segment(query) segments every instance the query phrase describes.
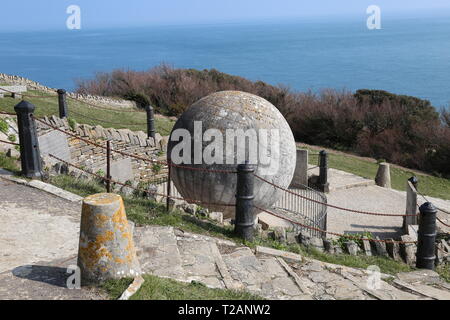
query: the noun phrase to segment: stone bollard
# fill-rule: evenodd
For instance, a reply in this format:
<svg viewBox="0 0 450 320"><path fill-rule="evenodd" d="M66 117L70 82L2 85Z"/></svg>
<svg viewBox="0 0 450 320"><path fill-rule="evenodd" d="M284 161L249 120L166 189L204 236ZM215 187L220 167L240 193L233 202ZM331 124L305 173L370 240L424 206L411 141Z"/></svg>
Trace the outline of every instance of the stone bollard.
<svg viewBox="0 0 450 320"><path fill-rule="evenodd" d="M379 163L379 167L376 176L375 181L378 186L386 188L391 188L391 186L390 167L388 163Z"/></svg>
<svg viewBox="0 0 450 320"><path fill-rule="evenodd" d="M295 188L303 188L308 185L308 150L301 149L297 149L296 154L296 168L295 166L294 176L291 183L291 186Z"/></svg>
<svg viewBox="0 0 450 320"><path fill-rule="evenodd" d="M83 202L81 219L78 258L78 265L80 268L82 285L95 284L110 279L116 279L126 277L135 277L141 273L139 262L137 258L132 235L132 226L128 223L122 198L120 195L109 193L100 193L86 197Z"/></svg>

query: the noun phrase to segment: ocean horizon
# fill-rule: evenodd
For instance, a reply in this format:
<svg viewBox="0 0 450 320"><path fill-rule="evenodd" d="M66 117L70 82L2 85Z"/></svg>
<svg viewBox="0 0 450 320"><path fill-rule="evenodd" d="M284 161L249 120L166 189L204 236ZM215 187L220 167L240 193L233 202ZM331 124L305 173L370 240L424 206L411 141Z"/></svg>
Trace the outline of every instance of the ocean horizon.
<svg viewBox="0 0 450 320"><path fill-rule="evenodd" d="M273 85L283 84L297 91L311 90L315 92L328 88L339 90L379 89L429 100L436 107L448 106L450 98L450 16L441 15L419 18L391 18L382 20L382 30L368 30L364 19L337 19L270 21L239 23L208 23L196 25L158 25L145 27L74 30L2 32L0 36L0 72L25 77L51 87L75 90L77 80L93 78L96 72L107 72L117 69L147 70L164 62L178 68L213 69L254 80L260 80Z"/></svg>

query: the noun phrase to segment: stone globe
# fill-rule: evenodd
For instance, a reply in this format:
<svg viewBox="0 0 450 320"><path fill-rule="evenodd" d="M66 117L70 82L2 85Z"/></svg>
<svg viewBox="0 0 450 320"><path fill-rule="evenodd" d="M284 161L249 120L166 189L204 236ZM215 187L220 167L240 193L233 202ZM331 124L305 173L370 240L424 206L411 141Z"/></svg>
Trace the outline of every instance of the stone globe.
<svg viewBox="0 0 450 320"><path fill-rule="evenodd" d="M176 189L187 202L197 203L201 206L210 210L223 212L225 218L234 218L235 208L227 205L234 205L236 201L237 165L246 162L253 166L257 175L283 188L287 188L291 182L294 174L296 159L296 144L291 130L286 120L275 106L261 97L248 93L237 91L221 91L209 95L194 103L178 119L170 135L167 153L168 161L174 164L171 168L171 178ZM280 197L281 191L273 186L254 177L254 205L261 208L270 209ZM260 212L255 208L252 214L256 215Z"/></svg>

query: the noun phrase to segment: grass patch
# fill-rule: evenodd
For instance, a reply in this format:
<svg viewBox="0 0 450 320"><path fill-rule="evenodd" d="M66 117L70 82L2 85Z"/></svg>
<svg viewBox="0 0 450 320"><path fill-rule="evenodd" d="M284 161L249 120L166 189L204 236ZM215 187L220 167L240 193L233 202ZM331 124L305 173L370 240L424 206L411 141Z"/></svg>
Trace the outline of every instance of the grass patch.
<svg viewBox="0 0 450 320"><path fill-rule="evenodd" d="M412 176L416 176L419 181L418 187L420 192L426 195L443 199L450 200L450 179L447 179L434 176L419 174L411 170L403 169L391 166L391 184L393 189L404 191L406 190L406 181ZM332 168L348 172L369 179L375 179L378 168L378 164L373 162L352 156L339 153L335 153L329 152L329 166ZM318 162L318 156L312 155L309 158L309 163L316 166ZM306 148L312 152L317 153L317 150Z"/></svg>
<svg viewBox="0 0 450 320"><path fill-rule="evenodd" d="M212 236L227 239L234 239L238 242L238 238L235 238L231 227L218 226L211 221L202 220L198 219L179 210L175 210L168 214L164 204L140 198L128 197L123 197L124 202L126 209L127 217L132 221L138 225L151 225L172 226L190 232ZM83 197L97 193L106 192L106 188L94 180L90 180L76 179L68 175L59 175L50 178L50 183L63 189Z"/></svg>
<svg viewBox="0 0 450 320"><path fill-rule="evenodd" d="M20 164L19 160L15 158L7 157L5 153L1 152L0 153L0 167L12 172L17 175L20 174L21 170L20 168Z"/></svg>
<svg viewBox="0 0 450 320"><path fill-rule="evenodd" d="M209 288L198 282L185 283L169 279L161 278L151 275L144 275L145 281L140 289L129 299L134 300L263 300L261 297L242 291L223 289L215 289ZM110 280L105 282L102 286L113 300L119 298L121 294L133 280L129 279L122 279L120 280Z"/></svg>
<svg viewBox="0 0 450 320"><path fill-rule="evenodd" d="M146 116L144 113L132 112L116 112L94 108L82 102L75 101L71 99L67 99L68 107L68 111L70 118L78 123L92 125L100 125L106 128L114 128L118 129L127 128L133 131L137 131L141 130L146 132L147 128L146 123ZM39 117L55 115L59 115L58 100L56 96L34 90L29 90L28 94L47 98L35 98L23 97L36 106L35 115ZM164 136L169 134L174 124L174 121L166 118L155 117L155 127L157 132ZM9 112L14 113L14 106L20 101L7 96L0 100L0 111ZM100 119L101 121L95 120Z"/></svg>
<svg viewBox="0 0 450 320"><path fill-rule="evenodd" d="M450 264L448 263L447 263L439 265L436 269L436 271L441 277L441 278L450 283Z"/></svg>

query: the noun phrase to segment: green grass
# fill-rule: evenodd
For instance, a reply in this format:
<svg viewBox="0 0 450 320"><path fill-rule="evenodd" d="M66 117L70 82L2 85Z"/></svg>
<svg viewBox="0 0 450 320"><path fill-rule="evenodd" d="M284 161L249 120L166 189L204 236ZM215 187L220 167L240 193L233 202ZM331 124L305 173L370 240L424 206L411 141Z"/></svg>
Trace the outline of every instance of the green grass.
<svg viewBox="0 0 450 320"><path fill-rule="evenodd" d="M138 112L117 112L99 109L91 107L87 104L69 99L67 99L69 117L79 123L91 125L100 125L106 128L128 128L133 131L141 130L146 132L146 114ZM24 99L32 103L36 106L35 114L39 117L45 116L58 115L58 102L57 97L43 92L33 90L29 90L26 94L45 97L47 98L32 98L24 97ZM155 117L155 126L157 132L164 136L169 134L174 124L174 121L166 118ZM0 100L0 111L9 112L14 113L14 106L21 101L7 96Z"/></svg>
<svg viewBox="0 0 450 320"><path fill-rule="evenodd" d="M185 283L169 279L161 278L151 275L144 275L145 281L141 287L130 299L133 300L262 300L262 298L243 291L239 291L223 289L211 289L198 282ZM108 280L101 287L107 292L111 299L118 299L122 293L131 283L133 279L123 279L119 280Z"/></svg>
<svg viewBox="0 0 450 320"><path fill-rule="evenodd" d="M238 241L238 238L235 238L231 227L218 226L211 221L198 219L179 210L174 210L170 213L167 213L166 208L164 204L140 198L130 197L123 197L124 203L126 208L127 218L139 225L152 225L171 226L195 233L202 234L222 238L230 238ZM106 192L105 187L93 180L88 180L76 179L68 175L58 175L60 176L51 177L49 182L63 189L84 197L97 193Z"/></svg>
<svg viewBox="0 0 450 320"><path fill-rule="evenodd" d="M448 263L447 263L439 265L436 269L436 271L441 277L441 278L450 283L450 264Z"/></svg>
<svg viewBox="0 0 450 320"><path fill-rule="evenodd" d="M415 175L419 181L418 188L421 193L430 196L450 200L450 179L448 179L416 173L412 170L402 169L391 166L391 184L393 189L404 191L406 190L406 180ZM369 179L375 179L378 168L378 164L370 161L343 154L329 152L329 166L333 168L351 173ZM311 155L309 158L309 163L317 166L318 156ZM316 154L317 150L308 149Z"/></svg>

